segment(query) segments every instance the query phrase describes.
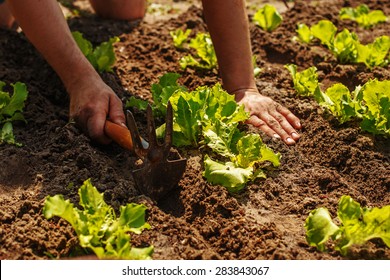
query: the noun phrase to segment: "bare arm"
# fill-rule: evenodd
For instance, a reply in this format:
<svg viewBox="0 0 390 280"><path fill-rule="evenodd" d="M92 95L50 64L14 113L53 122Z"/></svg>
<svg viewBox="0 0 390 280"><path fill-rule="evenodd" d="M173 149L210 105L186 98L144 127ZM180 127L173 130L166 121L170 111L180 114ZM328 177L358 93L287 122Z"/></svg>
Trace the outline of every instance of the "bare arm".
<svg viewBox="0 0 390 280"><path fill-rule="evenodd" d="M245 8L245 0L202 0L206 20L210 34L212 38L216 53L224 87L229 93L234 94L237 102L244 104L246 109L250 112L251 116L248 122L258 127L270 136L283 139L286 144L294 144L299 139L299 135L295 130L301 128L299 119L286 108L267 97L260 94L257 89L254 78L252 62L252 55L250 42L249 25Z"/></svg>
<svg viewBox="0 0 390 280"><path fill-rule="evenodd" d="M28 38L53 68L62 80L70 96L70 117L75 119L84 131L92 138L102 143L108 143L109 139L104 135L104 125L107 115L113 121L119 124L125 122L121 101L109 87L103 82L98 74L84 56L73 39L66 21L56 0L7 0L13 14L24 32Z"/></svg>

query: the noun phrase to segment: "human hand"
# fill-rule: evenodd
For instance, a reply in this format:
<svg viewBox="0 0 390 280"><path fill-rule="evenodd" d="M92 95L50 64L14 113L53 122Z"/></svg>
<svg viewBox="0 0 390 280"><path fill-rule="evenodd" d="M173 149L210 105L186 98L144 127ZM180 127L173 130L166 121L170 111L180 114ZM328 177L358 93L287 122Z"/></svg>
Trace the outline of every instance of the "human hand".
<svg viewBox="0 0 390 280"><path fill-rule="evenodd" d="M257 127L268 135L274 138L280 138L288 145L293 145L299 140L300 136L296 130L302 128L299 119L289 110L270 98L260 94L257 89L242 89L234 92L237 103L245 105L246 110L250 113L250 117L247 122L247 123L251 124L256 127Z"/></svg>
<svg viewBox="0 0 390 280"><path fill-rule="evenodd" d="M125 116L122 107L122 102L114 92L101 80L99 79L93 83L90 82L84 86L72 87L77 90L68 90L70 97L70 116L83 131L87 135L92 139L102 144L107 144L111 142L111 139L106 136L104 132L104 127L107 117L108 116L111 121L120 125L125 126Z"/></svg>

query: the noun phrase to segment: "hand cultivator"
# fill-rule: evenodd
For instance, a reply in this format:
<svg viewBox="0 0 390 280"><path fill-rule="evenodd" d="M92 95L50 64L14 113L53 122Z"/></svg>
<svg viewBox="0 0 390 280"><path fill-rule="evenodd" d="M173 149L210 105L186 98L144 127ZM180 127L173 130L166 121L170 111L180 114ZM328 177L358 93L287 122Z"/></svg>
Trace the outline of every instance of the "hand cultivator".
<svg viewBox="0 0 390 280"><path fill-rule="evenodd" d="M151 106L149 105L147 109L147 123L149 142L142 138L140 135L133 116L129 110L127 113L127 123L128 129L107 120L105 124L105 133L122 147L130 151L141 159L143 163L141 168L133 171L132 173L137 189L142 193L156 200L160 199L176 186L184 173L186 166L187 159L169 160L168 159L172 143L173 123L173 114L170 102L167 107L166 126L166 130L164 142L160 144L157 140Z"/></svg>

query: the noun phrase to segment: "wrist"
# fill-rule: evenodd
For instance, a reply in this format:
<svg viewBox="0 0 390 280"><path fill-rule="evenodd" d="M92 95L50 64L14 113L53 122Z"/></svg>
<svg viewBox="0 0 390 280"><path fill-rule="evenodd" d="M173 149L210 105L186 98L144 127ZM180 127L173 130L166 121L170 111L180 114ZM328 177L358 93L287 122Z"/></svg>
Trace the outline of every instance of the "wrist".
<svg viewBox="0 0 390 280"><path fill-rule="evenodd" d="M101 82L102 80L100 76L92 66L87 61L88 65L75 65L71 70L64 73L59 74L60 77L67 91L70 96L75 93L79 93L85 91L88 87L93 87Z"/></svg>
<svg viewBox="0 0 390 280"><path fill-rule="evenodd" d="M261 95L256 87L241 87L243 88L238 88L228 93L235 96L235 100L238 102L243 99L246 95L251 94Z"/></svg>

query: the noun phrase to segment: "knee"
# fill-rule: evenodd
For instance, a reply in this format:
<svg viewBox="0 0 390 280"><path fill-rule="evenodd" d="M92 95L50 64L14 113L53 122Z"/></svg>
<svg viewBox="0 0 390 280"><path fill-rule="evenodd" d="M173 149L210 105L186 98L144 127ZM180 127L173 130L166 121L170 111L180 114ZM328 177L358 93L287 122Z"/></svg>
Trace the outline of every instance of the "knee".
<svg viewBox="0 0 390 280"><path fill-rule="evenodd" d="M92 6L97 14L102 17L105 18L130 21L142 19L145 15L146 11L146 0L119 0L113 1L103 0L90 0Z"/></svg>

